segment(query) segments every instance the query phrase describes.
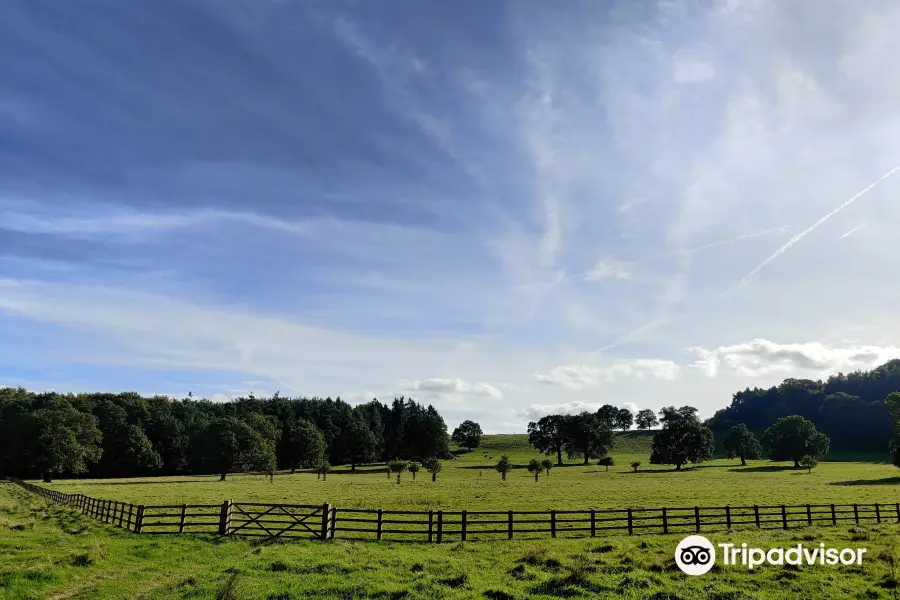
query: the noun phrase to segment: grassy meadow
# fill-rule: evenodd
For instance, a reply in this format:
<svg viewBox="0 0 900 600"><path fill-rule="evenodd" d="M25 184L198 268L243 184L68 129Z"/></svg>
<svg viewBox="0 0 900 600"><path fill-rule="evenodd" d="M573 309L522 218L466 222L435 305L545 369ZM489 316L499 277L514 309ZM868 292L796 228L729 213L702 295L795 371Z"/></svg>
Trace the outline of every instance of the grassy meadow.
<svg viewBox="0 0 900 600"><path fill-rule="evenodd" d="M56 599L158 599L285 600L309 598L339 600L366 598L386 600L447 599L509 600L515 599L614 598L661 600L726 600L800 597L811 600L897 598L896 561L900 559L900 526L887 524L855 529L849 526L741 533L739 538L722 533L708 535L712 541L736 541L764 547L825 543L837 547L867 547L867 559L859 566L811 567L761 567L750 573L746 569L715 566L712 575L687 577L674 566L673 551L681 535L435 544L329 541L259 542L231 538L135 535L97 522L66 508L51 504L9 483L0 483L0 600Z"/></svg>
<svg viewBox="0 0 900 600"><path fill-rule="evenodd" d="M411 473L404 473L399 486L382 465L358 468L354 474L346 467L336 468L323 482L313 473L278 473L271 484L264 475L230 475L224 483L216 475L116 480L57 480L48 486L64 493L74 493L140 504L220 503L224 500L321 504L326 501L337 507L424 510L521 510L662 507L827 503L896 503L900 484L900 470L887 462L887 456L835 456L809 473L793 468L792 463L774 463L765 460L751 461L743 468L739 461L718 459L681 472L649 463L651 432L631 432L618 435L612 455L617 463L607 471L594 463L586 466L575 460L540 477L538 483L523 467L512 470L504 483L492 467L503 453L520 467L538 455L527 443L526 435L487 435L481 448L461 453L459 459L444 462L444 469L433 484L428 473L420 470L414 482ZM643 463L636 474L628 464L637 459Z"/></svg>
<svg viewBox="0 0 900 600"><path fill-rule="evenodd" d="M68 508L54 505L10 483L0 483L0 599L212 598L226 600L317 598L346 600L358 598L400 599L475 598L484 600L594 598L737 600L792 597L874 599L900 598L900 526L888 523L759 531L755 529L707 534L710 539L768 547L806 542L869 549L862 566L728 568L716 566L711 576L687 577L674 566L673 551L684 534L586 538L453 542L443 544L297 540L287 542L194 535L176 536L137 535L91 520ZM747 467L721 458L682 473L648 464L651 434L637 432L618 435L611 469L569 461L536 482L522 467L511 472L506 483L492 467L503 453L519 466L538 456L522 435L486 436L482 447L446 463L435 484L426 472L403 474L400 486L378 465L358 469L336 468L324 482L309 473L279 473L271 484L266 476L232 475L223 483L215 475L121 480L58 480L47 486L60 491L144 504L219 503L224 500L324 503L350 508L526 510L717 505L897 502L900 472L880 456L834 456L809 474L787 464L753 460ZM643 461L638 474L628 465L633 460Z"/></svg>

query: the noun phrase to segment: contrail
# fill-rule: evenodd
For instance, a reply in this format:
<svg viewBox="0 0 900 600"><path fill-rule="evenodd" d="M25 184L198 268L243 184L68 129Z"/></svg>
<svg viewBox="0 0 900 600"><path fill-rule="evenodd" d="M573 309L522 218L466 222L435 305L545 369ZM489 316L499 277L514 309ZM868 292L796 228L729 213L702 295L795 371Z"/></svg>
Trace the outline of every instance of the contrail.
<svg viewBox="0 0 900 600"><path fill-rule="evenodd" d="M825 222L868 192L881 182L893 175L896 171L900 170L900 163L836 208L821 218L808 228L794 236L740 280L739 282L726 291L726 294L733 290L742 286L748 282L763 269L798 242Z"/></svg>
<svg viewBox="0 0 900 600"><path fill-rule="evenodd" d="M862 229L867 226L867 222L862 224L855 227L843 234L837 239L841 240L845 238Z"/></svg>
<svg viewBox="0 0 900 600"><path fill-rule="evenodd" d="M774 233L781 233L787 230L789 226L783 226L774 228L754 233L742 235L737 237L722 240L697 247L688 249L678 253L685 253L683 254L691 253L731 243Z"/></svg>

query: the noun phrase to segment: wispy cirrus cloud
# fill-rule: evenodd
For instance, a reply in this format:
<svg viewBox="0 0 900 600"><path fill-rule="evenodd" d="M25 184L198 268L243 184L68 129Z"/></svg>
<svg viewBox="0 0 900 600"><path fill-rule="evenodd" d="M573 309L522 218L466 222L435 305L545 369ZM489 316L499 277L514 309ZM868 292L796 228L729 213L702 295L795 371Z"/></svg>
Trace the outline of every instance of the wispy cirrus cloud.
<svg viewBox="0 0 900 600"><path fill-rule="evenodd" d="M535 2L438 13L424 6L385 7L376 18L360 4L250 3L164 4L136 0L106 11L66 5L39 12L26 0L11 0L0 23L0 55L20 57L4 71L0 108L8 117L0 127L0 313L2 379L73 389L120 387L151 392L189 388L209 397L255 387L362 400L401 393L426 398L457 420L476 413L487 430L522 430L522 407L627 402L634 398L690 397L708 415L746 385L770 385L783 376L866 366L891 355L898 292L882 274L896 271L897 178L889 177L853 201L853 195L898 162L900 145L900 76L880 67L900 52L900 8L889 2L793 4L769 2L656 3L584 3L562 12ZM742 272L752 274L735 294L721 296ZM827 335L853 330L853 343Z"/></svg>

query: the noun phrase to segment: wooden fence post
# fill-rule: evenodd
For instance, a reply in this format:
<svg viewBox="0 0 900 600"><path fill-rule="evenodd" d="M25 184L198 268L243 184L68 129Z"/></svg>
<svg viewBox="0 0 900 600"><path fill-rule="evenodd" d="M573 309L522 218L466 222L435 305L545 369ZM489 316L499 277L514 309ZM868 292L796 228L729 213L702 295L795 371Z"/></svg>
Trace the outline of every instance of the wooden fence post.
<svg viewBox="0 0 900 600"><path fill-rule="evenodd" d="M781 509L783 525L783 529L787 529L788 527L786 508L786 506L785 505L781 505Z"/></svg>
<svg viewBox="0 0 900 600"><path fill-rule="evenodd" d="M437 513L437 543L441 543L443 535L443 511L439 510Z"/></svg>
<svg viewBox="0 0 900 600"><path fill-rule="evenodd" d="M232 500L228 499L223 502L220 512L219 527L218 534L221 536L226 536L229 534L231 527Z"/></svg>
<svg viewBox="0 0 900 600"><path fill-rule="evenodd" d="M184 503L181 508L180 520L179 527L179 533L183 533L185 524L187 507Z"/></svg>
<svg viewBox="0 0 900 600"><path fill-rule="evenodd" d="M859 524L859 522L858 505L854 503L853 508L854 512L854 516L856 524Z"/></svg>
<svg viewBox="0 0 900 600"><path fill-rule="evenodd" d="M694 507L695 519L695 529L696 533L700 533L701 529L700 510L699 507Z"/></svg>
<svg viewBox="0 0 900 600"><path fill-rule="evenodd" d="M807 504L806 506L808 526L812 526L812 520L811 505Z"/></svg>
<svg viewBox="0 0 900 600"><path fill-rule="evenodd" d="M461 541L467 541L467 510L462 510L461 513Z"/></svg>
<svg viewBox="0 0 900 600"><path fill-rule="evenodd" d="M430 509L428 519L428 541L429 543L433 542L433 537L434 515L434 511Z"/></svg>
<svg viewBox="0 0 900 600"><path fill-rule="evenodd" d="M143 521L145 506L143 505L138 505L135 526L135 533L139 534L142 533L142 529Z"/></svg>
<svg viewBox="0 0 900 600"><path fill-rule="evenodd" d="M662 508L662 518L663 532L664 534L668 534L668 529L667 510L666 508Z"/></svg>
<svg viewBox="0 0 900 600"><path fill-rule="evenodd" d="M837 526L837 520L836 515L835 506L836 505L832 504L830 505L832 522L833 526ZM900 515L900 512L898 512L898 515Z"/></svg>
<svg viewBox="0 0 900 600"><path fill-rule="evenodd" d="M382 538L383 516L383 509L378 509L377 516L377 520L376 539L380 541Z"/></svg>
<svg viewBox="0 0 900 600"><path fill-rule="evenodd" d="M881 523L880 508L879 504L875 502L875 506L876 518L877 523Z"/></svg>
<svg viewBox="0 0 900 600"><path fill-rule="evenodd" d="M760 522L759 507L756 505L754 505L754 509L755 523L758 529L759 528L761 527Z"/></svg>
<svg viewBox="0 0 900 600"><path fill-rule="evenodd" d="M897 518L898 522L900 522L900 503L898 503L896 504L896 508Z"/></svg>
<svg viewBox="0 0 900 600"><path fill-rule="evenodd" d="M731 518L730 505L725 506L726 520L726 525L728 529L731 529Z"/></svg>
<svg viewBox="0 0 900 600"><path fill-rule="evenodd" d="M126 527L126 529L131 529L129 530L134 531L133 513L134 506L133 504L129 504L128 521Z"/></svg>
<svg viewBox="0 0 900 600"><path fill-rule="evenodd" d="M551 537L556 539L556 511L551 509L550 514L550 523Z"/></svg>
<svg viewBox="0 0 900 600"><path fill-rule="evenodd" d="M513 539L514 523L513 518L514 520L514 513L510 510L508 513L508 530L507 532L509 541Z"/></svg>
<svg viewBox="0 0 900 600"><path fill-rule="evenodd" d="M330 539L335 539L336 525L337 508L333 507L331 510L330 521Z"/></svg>
<svg viewBox="0 0 900 600"><path fill-rule="evenodd" d="M596 511L593 509L591 509L590 514L590 523L591 537L596 537Z"/></svg>
<svg viewBox="0 0 900 600"><path fill-rule="evenodd" d="M632 508L627 508L627 525L628 535L633 535L633 513Z"/></svg>
<svg viewBox="0 0 900 600"><path fill-rule="evenodd" d="M324 541L328 539L329 530L329 526L330 506L328 502L324 502L322 506L321 538Z"/></svg>

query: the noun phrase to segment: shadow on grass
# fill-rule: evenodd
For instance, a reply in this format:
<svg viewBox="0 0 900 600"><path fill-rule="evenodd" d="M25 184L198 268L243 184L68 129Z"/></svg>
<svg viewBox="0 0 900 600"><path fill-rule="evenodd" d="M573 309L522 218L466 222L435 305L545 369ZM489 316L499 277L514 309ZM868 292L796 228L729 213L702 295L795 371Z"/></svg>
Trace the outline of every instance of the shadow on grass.
<svg viewBox="0 0 900 600"><path fill-rule="evenodd" d="M830 485L845 486L879 485L900 485L900 476L895 476L879 479L866 479L854 480L831 482Z"/></svg>
<svg viewBox="0 0 900 600"><path fill-rule="evenodd" d="M757 472L776 472L800 470L792 465L767 465L769 466L747 467L733 468L729 470L732 472L744 472L748 473Z"/></svg>
<svg viewBox="0 0 900 600"><path fill-rule="evenodd" d="M469 465L456 467L460 469L479 470L495 470L495 465L491 464L489 465ZM583 468L587 466L595 466L590 464L586 465L582 463L567 463L569 464L557 465L552 466L552 470L564 468L570 468L579 467ZM514 469L525 469L528 465L520 464L515 464L511 467Z"/></svg>
<svg viewBox="0 0 900 600"><path fill-rule="evenodd" d="M162 481L149 481L145 480L139 481L112 481L114 480L103 481L81 482L77 480L67 480L63 483L74 483L80 486L102 486L125 485L138 485L161 484L194 483L219 483L220 480L218 475L197 479L170 480ZM48 485L54 485L52 483Z"/></svg>

